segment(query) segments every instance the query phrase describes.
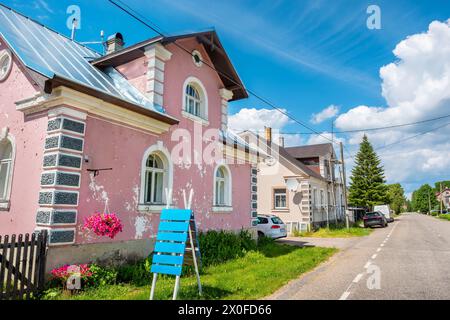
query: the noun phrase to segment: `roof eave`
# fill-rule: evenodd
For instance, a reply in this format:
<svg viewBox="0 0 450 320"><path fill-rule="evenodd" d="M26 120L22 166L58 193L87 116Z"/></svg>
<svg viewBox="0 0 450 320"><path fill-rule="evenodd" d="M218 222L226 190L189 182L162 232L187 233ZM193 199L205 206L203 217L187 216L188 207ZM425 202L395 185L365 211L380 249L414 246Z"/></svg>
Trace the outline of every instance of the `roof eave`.
<svg viewBox="0 0 450 320"><path fill-rule="evenodd" d="M94 89L55 75L52 79L47 80L45 84L45 92L49 94L57 87L64 86L98 98L113 104L124 108L137 113L148 116L154 119L170 125L175 125L179 123L179 120L170 116L151 110L130 102L124 100L99 91Z"/></svg>

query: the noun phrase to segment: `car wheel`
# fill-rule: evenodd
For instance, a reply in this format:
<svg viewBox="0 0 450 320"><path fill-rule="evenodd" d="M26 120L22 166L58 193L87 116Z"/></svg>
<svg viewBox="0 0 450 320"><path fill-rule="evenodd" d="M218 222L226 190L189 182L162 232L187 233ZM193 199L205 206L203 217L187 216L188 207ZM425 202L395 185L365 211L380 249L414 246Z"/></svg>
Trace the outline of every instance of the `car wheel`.
<svg viewBox="0 0 450 320"><path fill-rule="evenodd" d="M258 238L261 238L265 236L263 232L259 231L258 232Z"/></svg>

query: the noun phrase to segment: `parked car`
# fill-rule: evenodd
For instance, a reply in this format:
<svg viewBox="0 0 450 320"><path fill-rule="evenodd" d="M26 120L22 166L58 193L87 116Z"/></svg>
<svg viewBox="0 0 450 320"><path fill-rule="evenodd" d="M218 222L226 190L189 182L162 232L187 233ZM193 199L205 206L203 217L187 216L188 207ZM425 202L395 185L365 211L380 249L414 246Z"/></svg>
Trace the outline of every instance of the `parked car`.
<svg viewBox="0 0 450 320"><path fill-rule="evenodd" d="M387 219L383 213L378 211L374 211L376 212L367 212L363 218L364 228L372 227L377 225L383 227L387 227L388 223Z"/></svg>
<svg viewBox="0 0 450 320"><path fill-rule="evenodd" d="M373 211L376 212L381 212L386 218L388 223L393 222L394 222L393 214L391 214L391 211L389 205L377 205L376 207L375 205Z"/></svg>
<svg viewBox="0 0 450 320"><path fill-rule="evenodd" d="M276 239L279 238L287 237L287 231L286 226L282 220L278 217L274 215L258 215L257 220L258 220L257 229L259 238L260 237L264 236Z"/></svg>

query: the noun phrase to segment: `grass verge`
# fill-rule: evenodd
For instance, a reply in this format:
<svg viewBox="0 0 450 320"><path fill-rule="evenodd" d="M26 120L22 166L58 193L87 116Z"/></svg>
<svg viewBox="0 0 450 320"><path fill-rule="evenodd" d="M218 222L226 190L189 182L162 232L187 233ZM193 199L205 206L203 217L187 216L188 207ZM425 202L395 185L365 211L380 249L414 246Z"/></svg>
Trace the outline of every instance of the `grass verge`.
<svg viewBox="0 0 450 320"><path fill-rule="evenodd" d="M343 227L339 227L321 228L315 231L307 232L303 232L295 234L295 236L303 237L324 238L341 238L360 237L369 235L373 230L369 228L364 228L356 226L348 228Z"/></svg>
<svg viewBox="0 0 450 320"><path fill-rule="evenodd" d="M439 218L445 220L450 221L450 214L441 214L440 213Z"/></svg>
<svg viewBox="0 0 450 320"><path fill-rule="evenodd" d="M251 299L259 299L271 294L291 280L312 269L335 253L337 249L316 247L302 248L286 245L282 245L271 242L255 250L247 252L244 256L219 264L207 267L202 270L201 280L203 288L203 297L199 297L195 276L182 276L181 281L181 287L179 293L179 299L193 300L198 299L236 299L240 300ZM60 289L51 289L44 295L43 299L76 300L144 300L149 299L150 285L137 285L129 283L112 285L104 285L97 288L92 288L75 295L64 294ZM154 298L167 300L171 299L174 283L174 277L164 276L159 276Z"/></svg>

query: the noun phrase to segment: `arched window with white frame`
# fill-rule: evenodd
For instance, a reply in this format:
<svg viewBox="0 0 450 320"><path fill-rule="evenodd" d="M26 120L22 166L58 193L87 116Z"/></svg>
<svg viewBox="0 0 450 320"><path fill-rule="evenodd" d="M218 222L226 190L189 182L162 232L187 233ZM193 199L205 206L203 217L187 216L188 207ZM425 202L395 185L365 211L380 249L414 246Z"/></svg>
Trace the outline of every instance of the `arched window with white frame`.
<svg viewBox="0 0 450 320"><path fill-rule="evenodd" d="M208 100L205 88L199 79L193 77L189 77L185 82L183 88L183 114L188 117L193 116L200 119L207 120L208 116Z"/></svg>
<svg viewBox="0 0 450 320"><path fill-rule="evenodd" d="M224 165L221 165L216 168L215 172L214 181L214 206L219 207L229 207L232 205L231 192L232 194L231 177L231 173L228 167Z"/></svg>
<svg viewBox="0 0 450 320"><path fill-rule="evenodd" d="M160 157L155 154L151 154L147 160L146 169L145 176L146 174L145 191L145 203L156 204L163 204L164 183L164 179L165 171L163 163Z"/></svg>
<svg viewBox="0 0 450 320"><path fill-rule="evenodd" d="M170 153L163 147L157 144L151 147L145 152L142 164L141 182L140 201L140 205L149 206L158 206L165 205L172 199L166 199L166 190L169 191L172 187L172 175L173 169L170 160Z"/></svg>
<svg viewBox="0 0 450 320"><path fill-rule="evenodd" d="M5 138L0 141L0 203L4 204L9 202L10 193L12 180L13 160L14 155L13 144L8 138ZM4 206L0 206L3 208Z"/></svg>

